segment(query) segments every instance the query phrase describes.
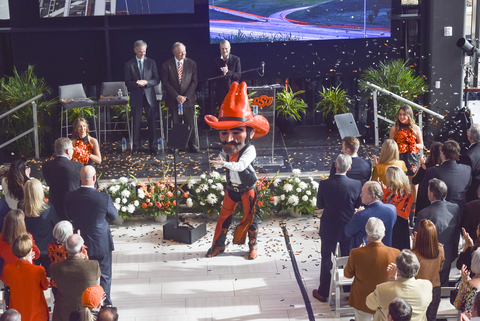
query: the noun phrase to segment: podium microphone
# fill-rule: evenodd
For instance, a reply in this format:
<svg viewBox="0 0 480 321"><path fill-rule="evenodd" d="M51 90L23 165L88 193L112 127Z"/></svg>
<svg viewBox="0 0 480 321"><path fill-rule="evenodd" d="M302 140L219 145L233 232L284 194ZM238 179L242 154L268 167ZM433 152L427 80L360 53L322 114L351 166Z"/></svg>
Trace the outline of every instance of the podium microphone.
<svg viewBox="0 0 480 321"><path fill-rule="evenodd" d="M263 78L264 74L265 63L263 60L261 63L261 75Z"/></svg>

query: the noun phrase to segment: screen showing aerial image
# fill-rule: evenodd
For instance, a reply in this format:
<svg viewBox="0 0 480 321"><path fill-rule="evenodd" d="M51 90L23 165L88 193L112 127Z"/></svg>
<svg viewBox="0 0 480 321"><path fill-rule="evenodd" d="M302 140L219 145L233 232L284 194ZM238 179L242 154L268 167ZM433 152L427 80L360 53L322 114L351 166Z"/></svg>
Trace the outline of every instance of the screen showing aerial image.
<svg viewBox="0 0 480 321"><path fill-rule="evenodd" d="M59 17L98 16L115 15L159 14L194 13L194 0L179 0L171 1L149 0L39 0L40 16L44 18Z"/></svg>
<svg viewBox="0 0 480 321"><path fill-rule="evenodd" d="M391 27L391 0L209 0L210 35L211 43L218 43L225 39L233 43L248 42L291 41L320 40L390 37Z"/></svg>

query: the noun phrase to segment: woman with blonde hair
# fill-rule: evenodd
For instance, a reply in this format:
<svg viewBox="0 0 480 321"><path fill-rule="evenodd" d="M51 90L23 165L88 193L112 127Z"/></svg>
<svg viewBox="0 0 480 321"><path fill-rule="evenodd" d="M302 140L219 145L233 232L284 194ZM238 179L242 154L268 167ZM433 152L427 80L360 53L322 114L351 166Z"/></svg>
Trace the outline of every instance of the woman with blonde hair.
<svg viewBox="0 0 480 321"><path fill-rule="evenodd" d="M385 176L387 168L392 165L397 166L403 170L406 174L407 170L405 163L399 159L399 152L397 143L391 139L387 139L382 145L380 157L377 163L377 158L378 157L374 156L373 161L375 167L374 167L371 180L374 181L378 181L386 185L386 180Z"/></svg>
<svg viewBox="0 0 480 321"><path fill-rule="evenodd" d="M99 145L97 140L89 135L89 131L88 122L83 118L77 118L74 123L73 126L72 142L74 151L72 158L72 161L77 161L86 165L93 165L93 163L100 164L102 160Z"/></svg>
<svg viewBox="0 0 480 321"><path fill-rule="evenodd" d="M420 269L415 278L429 280L432 284L433 288L432 293L432 301L427 309L426 315L428 321L435 321L441 298L441 289L440 276L439 274L443 266L445 259L444 249L442 244L439 243L437 235L437 231L435 225L431 220L423 219L419 224L418 229L419 230L412 235L413 246L412 251L418 258L420 265Z"/></svg>
<svg viewBox="0 0 480 321"><path fill-rule="evenodd" d="M410 244L408 220L413 200L409 182L407 177L403 171L397 166L388 166L386 173L386 184L382 186L383 188L383 195L382 202L386 204L391 204L395 206L397 211L397 219L392 231L392 247L396 248L400 250L406 249L410 249Z"/></svg>
<svg viewBox="0 0 480 321"><path fill-rule="evenodd" d="M55 241L52 233L55 225L59 220L54 207L46 202L42 185L38 179L32 179L24 184L24 201L20 205L25 214L25 222L27 230L33 236L40 251L40 257L36 258L36 262L42 265L48 273L48 269L50 262L47 249L49 244Z"/></svg>

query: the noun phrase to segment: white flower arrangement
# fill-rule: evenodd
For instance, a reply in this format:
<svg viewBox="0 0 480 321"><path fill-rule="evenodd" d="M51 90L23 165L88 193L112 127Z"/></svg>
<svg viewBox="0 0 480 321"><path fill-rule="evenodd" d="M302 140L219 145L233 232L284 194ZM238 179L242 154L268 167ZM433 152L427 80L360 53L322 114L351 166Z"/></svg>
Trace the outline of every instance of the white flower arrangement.
<svg viewBox="0 0 480 321"><path fill-rule="evenodd" d="M273 203L277 206L277 210L284 213L293 211L297 213L311 213L315 210L316 204L316 197L318 186L317 182L310 180L307 182L300 179L301 170L297 169L294 169L291 176L280 182L274 182L273 185L277 187Z"/></svg>
<svg viewBox="0 0 480 321"><path fill-rule="evenodd" d="M102 187L102 191L111 195L115 208L119 211L119 216L124 218L128 218L132 217L133 213L139 208L140 204L135 193L135 188L136 184L129 183L129 179L125 177L122 177L117 180L113 178L110 183ZM138 198L144 198L145 194L141 195L140 190L139 192Z"/></svg>
<svg viewBox="0 0 480 321"><path fill-rule="evenodd" d="M204 174L200 175L201 180L191 185L190 189L192 192L187 199L187 207L193 208L205 215L209 215L220 212L223 201L223 197L225 194L223 184L227 181L217 172L214 171L208 175Z"/></svg>

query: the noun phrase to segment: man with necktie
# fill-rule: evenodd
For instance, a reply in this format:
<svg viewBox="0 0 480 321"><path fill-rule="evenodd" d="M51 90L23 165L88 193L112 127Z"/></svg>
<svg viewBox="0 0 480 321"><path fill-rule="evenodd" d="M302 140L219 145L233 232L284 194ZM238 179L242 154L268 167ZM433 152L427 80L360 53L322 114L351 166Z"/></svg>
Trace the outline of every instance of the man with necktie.
<svg viewBox="0 0 480 321"><path fill-rule="evenodd" d="M166 97L165 102L173 118L174 123L181 123L183 118L184 122L189 125L194 130L194 114L196 102L196 96L195 92L197 84L197 65L194 61L186 57L186 48L183 43L175 42L172 49L174 57L163 63L161 71L162 80L163 84L166 89ZM196 146L194 131L193 131L188 142L190 152L197 153L199 146ZM179 115L179 104L183 109L183 115Z"/></svg>
<svg viewBox="0 0 480 321"><path fill-rule="evenodd" d="M144 109L147 121L149 139L149 145L151 154L158 155L155 127L156 129L156 119L157 101L154 87L159 83L160 79L155 60L146 57L147 44L142 40L137 40L134 44L134 50L136 57L125 64L125 83L130 93L130 103L133 119L133 145L132 154L137 154L141 146L141 138L140 134L142 115Z"/></svg>

